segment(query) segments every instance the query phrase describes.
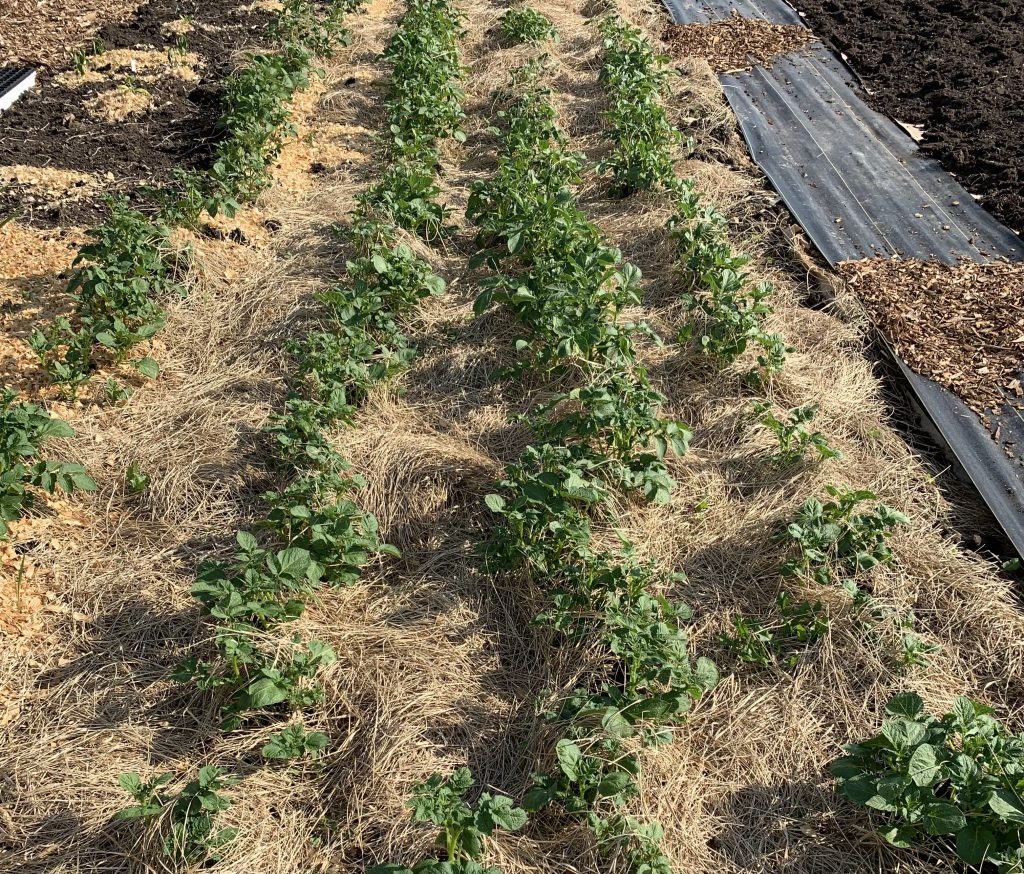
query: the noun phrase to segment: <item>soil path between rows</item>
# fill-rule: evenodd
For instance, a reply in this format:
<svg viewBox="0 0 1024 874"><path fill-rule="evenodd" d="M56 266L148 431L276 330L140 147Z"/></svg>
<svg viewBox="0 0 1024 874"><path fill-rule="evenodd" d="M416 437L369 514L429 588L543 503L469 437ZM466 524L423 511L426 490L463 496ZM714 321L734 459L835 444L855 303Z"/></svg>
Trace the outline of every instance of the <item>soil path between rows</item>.
<svg viewBox="0 0 1024 874"><path fill-rule="evenodd" d="M795 0L794 4L815 32L843 53L867 89L866 99L877 109L924 130L923 150L938 160L1001 221L1019 233L1024 230L1024 16L1024 0Z"/></svg>

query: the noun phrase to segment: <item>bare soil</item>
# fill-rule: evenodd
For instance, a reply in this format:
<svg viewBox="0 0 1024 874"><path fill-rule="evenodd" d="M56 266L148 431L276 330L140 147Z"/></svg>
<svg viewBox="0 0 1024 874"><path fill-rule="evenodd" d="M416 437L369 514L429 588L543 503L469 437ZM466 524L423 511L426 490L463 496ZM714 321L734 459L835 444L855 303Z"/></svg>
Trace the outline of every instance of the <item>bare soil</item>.
<svg viewBox="0 0 1024 874"><path fill-rule="evenodd" d="M841 52L867 87L866 101L897 119L924 129L923 149L942 163L972 193L980 196L982 204L1004 223L1018 232L1024 231L1024 17L1024 0L793 0L814 31Z"/></svg>

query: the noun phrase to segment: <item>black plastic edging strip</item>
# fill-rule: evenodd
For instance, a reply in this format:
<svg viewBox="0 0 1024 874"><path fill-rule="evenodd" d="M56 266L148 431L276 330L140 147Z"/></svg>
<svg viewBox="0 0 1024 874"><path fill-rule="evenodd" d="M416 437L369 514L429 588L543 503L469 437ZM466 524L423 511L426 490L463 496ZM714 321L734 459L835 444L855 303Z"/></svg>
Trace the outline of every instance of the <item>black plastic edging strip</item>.
<svg viewBox="0 0 1024 874"><path fill-rule="evenodd" d="M0 112L6 111L26 91L35 86L36 72L33 68L0 68Z"/></svg>

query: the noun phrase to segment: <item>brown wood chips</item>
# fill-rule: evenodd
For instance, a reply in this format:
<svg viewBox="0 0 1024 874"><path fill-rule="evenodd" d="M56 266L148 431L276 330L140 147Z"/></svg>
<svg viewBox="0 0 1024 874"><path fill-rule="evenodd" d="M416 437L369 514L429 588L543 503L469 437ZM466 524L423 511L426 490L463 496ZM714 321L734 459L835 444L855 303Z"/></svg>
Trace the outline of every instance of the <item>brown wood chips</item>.
<svg viewBox="0 0 1024 874"><path fill-rule="evenodd" d="M706 24L672 25L667 27L661 37L676 58L694 57L705 59L717 73L749 67L756 63L767 67L775 57L797 50L816 38L808 29L795 25L778 25L759 19L749 19L735 14L729 18Z"/></svg>
<svg viewBox="0 0 1024 874"><path fill-rule="evenodd" d="M953 268L931 261L873 259L840 264L840 270L879 328L890 338L898 354L916 371L949 389L980 415L1008 404L1024 410L1024 265L1001 263L982 265L965 260Z"/></svg>
<svg viewBox="0 0 1024 874"><path fill-rule="evenodd" d="M67 59L71 49L84 42L106 22L121 17L141 5L142 0L15 0L0 0L0 12L4 13L0 27L0 64L14 66L52 67Z"/></svg>

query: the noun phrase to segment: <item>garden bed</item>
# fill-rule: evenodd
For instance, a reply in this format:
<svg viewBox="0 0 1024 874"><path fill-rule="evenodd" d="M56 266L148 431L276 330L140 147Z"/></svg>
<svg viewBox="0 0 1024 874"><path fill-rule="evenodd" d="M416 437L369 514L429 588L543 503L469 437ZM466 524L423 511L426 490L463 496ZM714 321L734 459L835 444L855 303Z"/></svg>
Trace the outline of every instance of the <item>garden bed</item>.
<svg viewBox="0 0 1024 874"><path fill-rule="evenodd" d="M44 446L47 459L74 459L94 477L96 489L29 506L0 554L0 628L18 639L0 650L2 857L25 874L135 870L279 874L497 870L509 874L824 872L935 874L954 865L950 842L913 830L913 850L887 845L852 790L840 796L828 770L844 743L876 734L892 696L916 688L927 700L904 713L946 712L961 693L982 700L1012 730L1020 728L1024 621L999 566L961 548L948 527L965 518L894 429L867 351L863 318L846 295L825 311L803 305L813 290L784 209L748 157L728 142L730 165L695 158L686 135L709 142L734 125L709 65L679 76L662 62L657 12L607 3L598 25L589 0L538 0L513 29L497 0L376 0L344 16L352 41L322 59L325 81L287 104L298 135L260 147L267 176L217 235L202 233L209 213L131 216L130 227L187 216L156 254L143 233L88 258L130 291L137 263L149 295L97 301L90 315L136 318L152 302L164 308L155 336L84 335L91 346L120 349L86 363L82 381L18 387L75 428ZM30 305L60 295L81 234L26 226L27 213L0 228L0 331L21 336L54 320ZM188 244L190 270L171 270L180 243ZM159 369L133 370L132 357L158 358Z"/></svg>
<svg viewBox="0 0 1024 874"><path fill-rule="evenodd" d="M1019 232L1024 231L1024 52L1023 0L957 0L941 3L936 0L797 0L795 4L815 33L841 51L866 88L865 99L882 112L923 131L922 148L937 159L1002 222Z"/></svg>

